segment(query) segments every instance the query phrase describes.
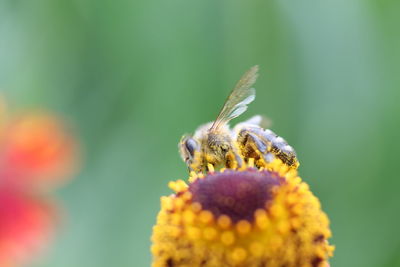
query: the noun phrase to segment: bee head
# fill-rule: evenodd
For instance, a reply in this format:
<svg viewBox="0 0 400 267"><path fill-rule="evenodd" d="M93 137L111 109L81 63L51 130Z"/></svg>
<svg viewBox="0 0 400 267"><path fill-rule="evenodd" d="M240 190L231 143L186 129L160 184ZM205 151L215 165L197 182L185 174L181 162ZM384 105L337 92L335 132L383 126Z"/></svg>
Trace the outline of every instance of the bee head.
<svg viewBox="0 0 400 267"><path fill-rule="evenodd" d="M188 135L184 135L181 139L178 146L180 154L183 160L188 166L191 165L194 159L196 151L199 151L200 148L198 143L192 136Z"/></svg>
<svg viewBox="0 0 400 267"><path fill-rule="evenodd" d="M225 165L226 158L226 154L233 149L231 136L231 132L228 126L221 127L216 130L212 130L210 129L212 122L200 126L195 132L194 135L184 135L181 139L178 146L181 157L188 167L190 171L202 171L206 169L208 163L215 165Z"/></svg>

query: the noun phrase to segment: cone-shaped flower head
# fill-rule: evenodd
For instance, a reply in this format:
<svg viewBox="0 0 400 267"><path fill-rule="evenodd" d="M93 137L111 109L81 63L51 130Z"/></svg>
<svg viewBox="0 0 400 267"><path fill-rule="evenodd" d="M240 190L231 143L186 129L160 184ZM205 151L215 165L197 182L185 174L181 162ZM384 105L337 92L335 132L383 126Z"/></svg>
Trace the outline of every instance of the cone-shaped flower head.
<svg viewBox="0 0 400 267"><path fill-rule="evenodd" d="M319 201L311 192L308 186L297 175L296 170L290 170L278 160L267 164L261 169L254 168L251 159L248 167L238 170L224 170L217 172L212 171L206 175L192 173L188 184L181 180L169 183L175 194L161 198L161 207L153 233L152 239L153 267L161 267L231 266L256 267L260 266L273 267L284 266L289 267L316 266L328 266L328 258L332 255L333 247L328 244L327 239L331 236L328 218L321 210Z"/></svg>

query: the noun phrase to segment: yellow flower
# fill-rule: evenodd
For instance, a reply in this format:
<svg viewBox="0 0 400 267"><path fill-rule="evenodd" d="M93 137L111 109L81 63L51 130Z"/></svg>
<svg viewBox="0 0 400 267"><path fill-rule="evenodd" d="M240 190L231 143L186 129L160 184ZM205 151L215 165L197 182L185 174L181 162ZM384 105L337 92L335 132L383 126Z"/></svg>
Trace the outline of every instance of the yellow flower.
<svg viewBox="0 0 400 267"><path fill-rule="evenodd" d="M181 180L169 183L175 194L161 198L161 210L158 215L156 224L153 229L152 243L153 267L238 266L248 267L257 266L276 267L328 266L328 258L332 256L333 247L328 244L327 240L331 235L328 218L321 210L319 201L310 191L308 185L299 178L295 170L290 170L278 160L266 164L260 169L253 168L253 163L251 159L247 166L239 170L230 170L212 171L206 175L192 173L188 184Z"/></svg>

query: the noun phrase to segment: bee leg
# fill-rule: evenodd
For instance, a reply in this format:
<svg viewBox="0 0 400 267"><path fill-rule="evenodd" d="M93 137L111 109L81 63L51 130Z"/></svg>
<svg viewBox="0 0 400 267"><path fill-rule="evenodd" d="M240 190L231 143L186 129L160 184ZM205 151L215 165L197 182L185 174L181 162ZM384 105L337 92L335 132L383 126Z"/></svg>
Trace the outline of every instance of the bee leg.
<svg viewBox="0 0 400 267"><path fill-rule="evenodd" d="M189 160L187 164L189 172L193 171L197 173L197 172L201 172L207 170L207 162L204 162L200 155L201 155L200 152L197 151L194 153L194 157L190 159Z"/></svg>
<svg viewBox="0 0 400 267"><path fill-rule="evenodd" d="M193 167L192 169L192 164L190 160L186 160L185 162L187 166L188 170L189 173L195 170L194 169Z"/></svg>
<svg viewBox="0 0 400 267"><path fill-rule="evenodd" d="M236 151L230 151L226 156L226 162L225 164L227 168L235 169L240 167L243 166L243 160L239 153Z"/></svg>

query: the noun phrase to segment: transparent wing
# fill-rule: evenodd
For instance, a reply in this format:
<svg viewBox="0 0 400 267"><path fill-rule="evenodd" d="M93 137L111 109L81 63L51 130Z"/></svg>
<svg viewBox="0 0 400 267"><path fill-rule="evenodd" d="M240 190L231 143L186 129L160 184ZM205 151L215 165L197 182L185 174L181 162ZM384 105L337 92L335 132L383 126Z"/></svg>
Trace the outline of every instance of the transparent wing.
<svg viewBox="0 0 400 267"><path fill-rule="evenodd" d="M228 123L232 119L237 117L247 110L247 105L251 103L255 98L255 89L251 87L255 82L258 76L258 66L256 65L246 72L241 78L238 82L235 87L230 94L224 104L219 114L210 129L210 131L215 131L222 126Z"/></svg>
<svg viewBox="0 0 400 267"><path fill-rule="evenodd" d="M247 120L239 123L240 124L249 124L256 125L262 128L266 129L271 127L272 125L272 121L269 117L262 115L255 115Z"/></svg>

